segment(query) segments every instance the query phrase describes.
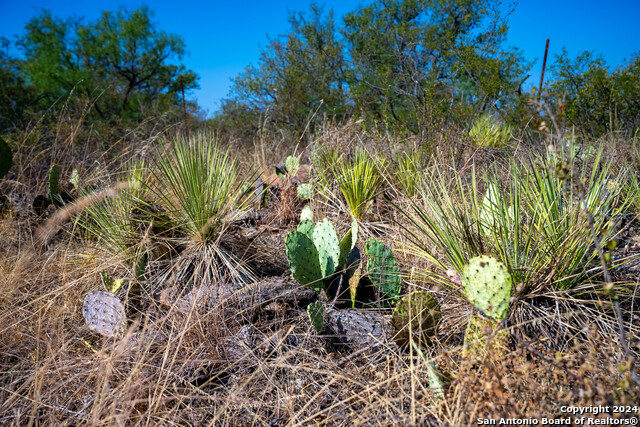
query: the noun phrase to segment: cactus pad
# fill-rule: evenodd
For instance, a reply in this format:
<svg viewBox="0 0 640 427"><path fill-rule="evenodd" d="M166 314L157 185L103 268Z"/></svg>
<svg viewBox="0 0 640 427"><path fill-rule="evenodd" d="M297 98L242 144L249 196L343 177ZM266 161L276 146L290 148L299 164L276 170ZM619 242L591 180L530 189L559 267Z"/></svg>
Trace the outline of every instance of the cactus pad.
<svg viewBox="0 0 640 427"><path fill-rule="evenodd" d="M317 290L322 289L323 285L322 280L323 276L321 271L318 252L313 242L308 236L301 232L297 231L292 231L287 236L285 244L288 259L294 279L302 285L309 286Z"/></svg>
<svg viewBox="0 0 640 427"><path fill-rule="evenodd" d="M291 176L295 176L298 170L300 165L299 160L297 157L293 156L288 156L285 162L285 166L287 171Z"/></svg>
<svg viewBox="0 0 640 427"><path fill-rule="evenodd" d="M486 256L479 256L470 260L468 264L464 267L461 280L464 287L467 298L472 304L484 314L492 318L497 321L503 320L507 315L508 311L512 285L512 279L505 265L496 259Z"/></svg>
<svg viewBox="0 0 640 427"><path fill-rule="evenodd" d="M311 324L315 331L319 334L323 331L324 325L324 309L323 305L321 301L317 301L307 306L307 313L310 320Z"/></svg>
<svg viewBox="0 0 640 427"><path fill-rule="evenodd" d="M313 239L313 235L314 225L312 221L307 219L303 219L300 223L297 228L297 231L302 233L304 234L311 239Z"/></svg>
<svg viewBox="0 0 640 427"><path fill-rule="evenodd" d="M299 198L303 201L305 201L311 199L314 195L314 189L312 185L307 183L303 183L305 184L300 184L297 188L297 194Z"/></svg>
<svg viewBox="0 0 640 427"><path fill-rule="evenodd" d="M329 220L325 218L324 220L317 223L313 231L313 243L316 247L319 259L322 277L327 277L333 274L338 266L340 251L339 242L336 231L334 227Z"/></svg>
<svg viewBox="0 0 640 427"><path fill-rule="evenodd" d="M8 173L12 166L13 156L12 152L8 144L0 137L0 180Z"/></svg>
<svg viewBox="0 0 640 427"><path fill-rule="evenodd" d="M122 334L126 327L126 317L124 307L119 299L114 295L108 292L101 291L97 291L86 296L83 306L83 315L90 329L99 334L108 337L115 337Z"/></svg>
<svg viewBox="0 0 640 427"><path fill-rule="evenodd" d="M301 213L300 220L301 222L306 220L311 221L313 221L313 211L310 205L305 205L307 206L304 206Z"/></svg>
<svg viewBox="0 0 640 427"><path fill-rule="evenodd" d="M367 266L368 274L373 284L381 291L385 299L393 301L398 297L401 291L401 280L400 270L397 264L391 249L381 242L375 239L369 239L366 244L365 249L368 257Z"/></svg>
<svg viewBox="0 0 640 427"><path fill-rule="evenodd" d="M423 346L427 346L431 344L432 340L436 333L438 325L442 317L440 307L436 300L428 293L423 291L417 291L406 296L401 299L394 310L392 317L392 325L397 332L394 338L399 346L410 344L411 340Z"/></svg>

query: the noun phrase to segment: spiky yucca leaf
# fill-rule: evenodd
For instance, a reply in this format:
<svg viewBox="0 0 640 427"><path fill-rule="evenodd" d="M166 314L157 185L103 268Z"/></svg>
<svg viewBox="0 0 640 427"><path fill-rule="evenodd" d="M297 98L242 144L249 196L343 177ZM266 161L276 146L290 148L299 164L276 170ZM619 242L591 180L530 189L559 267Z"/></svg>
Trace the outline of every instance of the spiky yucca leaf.
<svg viewBox="0 0 640 427"><path fill-rule="evenodd" d="M157 159L152 171L156 184L151 187L154 194L167 209L173 220L175 227L196 241L202 242L216 240L224 229L225 222L232 220L246 207L244 196L247 178L240 177L239 165L227 149L223 149L210 136L199 134L189 139L177 138L167 144L165 148L159 150Z"/></svg>
<svg viewBox="0 0 640 427"><path fill-rule="evenodd" d="M375 196L380 184L380 179L376 165L376 161L363 149L357 149L351 161L343 162L339 162L335 169L335 174L341 191L351 213L356 219L360 220L365 212L368 205Z"/></svg>

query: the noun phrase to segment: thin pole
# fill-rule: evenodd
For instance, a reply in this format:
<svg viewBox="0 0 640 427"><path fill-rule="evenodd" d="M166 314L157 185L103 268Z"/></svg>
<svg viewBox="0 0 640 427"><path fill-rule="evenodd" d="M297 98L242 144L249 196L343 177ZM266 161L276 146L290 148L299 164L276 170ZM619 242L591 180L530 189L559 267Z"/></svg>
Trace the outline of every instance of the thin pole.
<svg viewBox="0 0 640 427"><path fill-rule="evenodd" d="M185 130L187 138L188 140L189 136L188 119L186 108L186 105L184 87L183 75L182 74L179 76L180 80L182 95L182 100L184 116Z"/></svg>
<svg viewBox="0 0 640 427"><path fill-rule="evenodd" d="M539 89L538 97L538 101L540 101L544 79L544 75L546 66L548 51L550 40L551 39L546 39L546 44L544 56L542 70Z"/></svg>

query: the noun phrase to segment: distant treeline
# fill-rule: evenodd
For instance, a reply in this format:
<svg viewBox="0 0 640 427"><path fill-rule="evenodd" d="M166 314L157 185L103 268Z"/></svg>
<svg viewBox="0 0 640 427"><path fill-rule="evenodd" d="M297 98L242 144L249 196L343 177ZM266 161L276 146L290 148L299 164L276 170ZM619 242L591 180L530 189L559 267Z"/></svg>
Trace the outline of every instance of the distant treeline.
<svg viewBox="0 0 640 427"><path fill-rule="evenodd" d="M540 111L533 96L522 92L532 64L526 62L517 48L505 46L507 23L494 0L378 0L354 10L337 23L332 12L312 3L308 11L291 14L289 33L270 39L257 64L248 66L235 80L230 94L209 124L225 135L251 139L266 125L298 136L305 130L312 132L328 120L338 124L353 118L390 131L427 136L432 130L454 125L467 129L474 118L488 113L514 125L523 124ZM20 59L10 56L10 42L5 39L0 57L0 128L17 128L32 116L65 99L66 107L86 111L89 120L106 120L118 123L135 121L181 108L181 87L188 92L197 87L197 74L178 63L187 49L182 38L161 31L152 23L149 8L132 11L105 12L97 22L84 25L78 21L59 19L46 12L32 19L15 45L22 54ZM551 111L586 135L596 137L612 131L635 134L640 126L640 53L636 53L625 66L611 71L602 58L586 52L572 60L566 51L552 59L543 98ZM196 115L197 107L190 103L189 111Z"/></svg>

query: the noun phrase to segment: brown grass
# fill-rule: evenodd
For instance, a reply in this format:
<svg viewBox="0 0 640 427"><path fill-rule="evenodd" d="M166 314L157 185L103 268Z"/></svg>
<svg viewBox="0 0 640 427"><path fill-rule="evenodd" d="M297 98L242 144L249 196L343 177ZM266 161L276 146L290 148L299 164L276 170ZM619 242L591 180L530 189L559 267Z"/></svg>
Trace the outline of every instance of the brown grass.
<svg viewBox="0 0 640 427"><path fill-rule="evenodd" d="M399 253L398 260L407 269L404 290L429 289L442 305L444 317L436 344L425 353L449 379L444 397L438 399L429 387L424 360L411 351L399 351L383 346L370 351L356 351L312 332L305 311L306 302L281 296L264 302L250 286L244 290L223 282L214 285L223 287L208 305L175 303L191 290L171 281L171 262L152 263L149 280L143 282L142 313L134 313L125 336L108 340L90 333L82 318L83 298L99 288L99 272L106 269L127 278L121 297L133 281L128 267L80 244L65 220L88 204L97 203L114 188L56 212L47 221L34 217L24 196L34 186L41 188L48 162L37 173L36 162L19 155L17 168L29 163L30 175L19 174L2 188L11 195L14 211L0 220L0 425L475 425L477 418L561 418L560 406L619 405L640 403L640 390L632 382L610 321L610 311L593 297L588 310L581 308L582 302L566 296L562 320L573 326L573 317L581 317L580 330L554 343L563 326L545 331L514 327L553 314L553 306L531 310L532 319L512 319L513 333L505 351L491 351L478 361L462 355L462 335L472 309L459 293L420 271L442 276L444 272L407 253ZM283 187L267 227L261 228L251 253L264 270L282 270L283 237L299 213L294 191ZM364 238L374 234L398 249L407 240L390 212L381 216L377 226L363 227ZM468 155L469 147L459 147L458 156L465 163L489 164L509 156L499 152ZM626 301L629 326L637 329L637 283L633 283ZM345 211L331 217L342 233L350 221ZM258 286L281 286L282 279L264 274ZM332 205L317 203L318 214L332 215ZM631 336L634 353L638 353L638 336ZM436 158L448 157L452 153L435 151ZM67 153L55 156L63 161Z"/></svg>

